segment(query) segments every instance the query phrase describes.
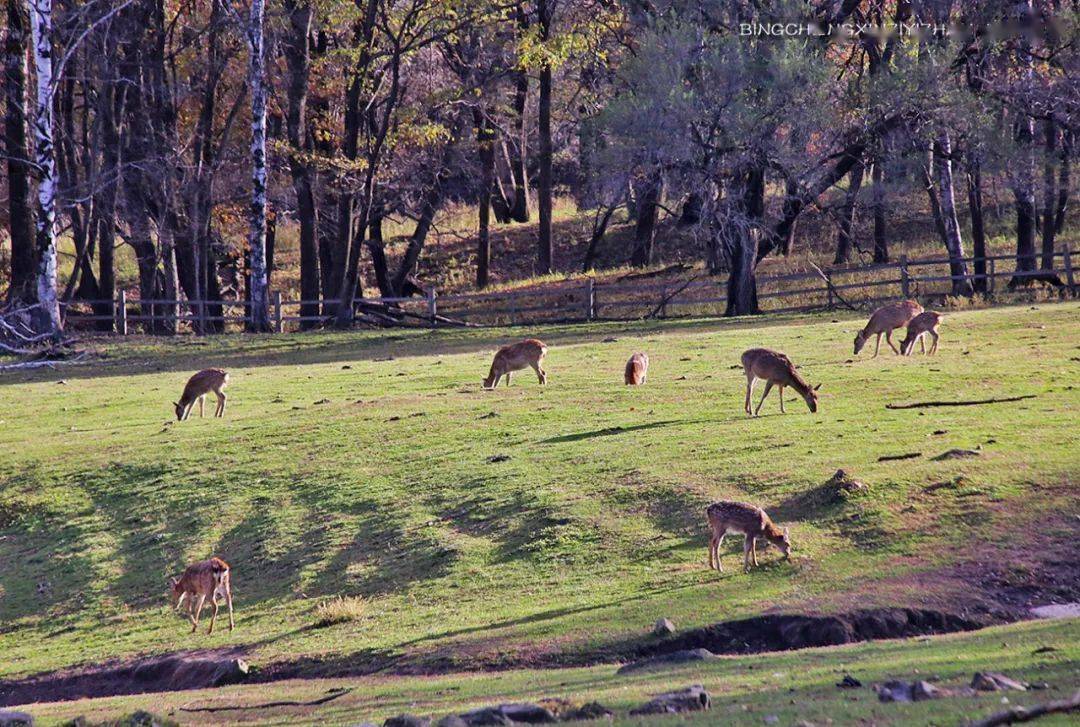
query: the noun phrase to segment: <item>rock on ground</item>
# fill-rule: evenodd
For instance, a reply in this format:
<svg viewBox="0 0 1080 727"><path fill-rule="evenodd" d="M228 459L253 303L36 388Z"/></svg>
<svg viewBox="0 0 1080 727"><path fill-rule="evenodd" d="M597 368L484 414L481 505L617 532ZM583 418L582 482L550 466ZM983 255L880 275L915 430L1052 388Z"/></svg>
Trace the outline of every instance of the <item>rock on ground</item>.
<svg viewBox="0 0 1080 727"><path fill-rule="evenodd" d="M630 715L661 714L666 714L708 710L711 706L711 699L707 691L700 685L694 685L683 689L658 695L645 704L631 711Z"/></svg>
<svg viewBox="0 0 1080 727"><path fill-rule="evenodd" d="M429 727L432 721L428 718L415 716L408 714L402 714L397 716L386 719L383 724L383 727Z"/></svg>
<svg viewBox="0 0 1080 727"><path fill-rule="evenodd" d="M696 649L681 650L629 663L619 668L616 674L623 674L641 670L662 668L690 662L714 660L720 658L705 648L694 648Z"/></svg>
<svg viewBox="0 0 1080 727"><path fill-rule="evenodd" d="M652 632L653 635L662 637L674 634L676 630L674 623L670 620L666 618L660 618L655 623Z"/></svg>
<svg viewBox="0 0 1080 727"><path fill-rule="evenodd" d="M0 710L0 727L31 727L34 723L34 718L29 714L24 712L9 710Z"/></svg>
<svg viewBox="0 0 1080 727"><path fill-rule="evenodd" d="M948 691L937 687L925 681L920 680L914 682L892 681L877 685L875 689L881 702L912 702L928 700L950 695Z"/></svg>
<svg viewBox="0 0 1080 727"><path fill-rule="evenodd" d="M992 672L976 672L973 676L971 687L978 691L1003 691L1007 690L1026 691L1028 687L1026 684L1012 679L1000 673Z"/></svg>

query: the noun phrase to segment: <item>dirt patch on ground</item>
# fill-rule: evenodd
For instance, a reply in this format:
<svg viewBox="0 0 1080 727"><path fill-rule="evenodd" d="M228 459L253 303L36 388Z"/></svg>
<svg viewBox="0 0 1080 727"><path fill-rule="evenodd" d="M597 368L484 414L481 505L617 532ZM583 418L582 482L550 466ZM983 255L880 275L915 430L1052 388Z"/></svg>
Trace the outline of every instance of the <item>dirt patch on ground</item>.
<svg viewBox="0 0 1080 727"><path fill-rule="evenodd" d="M17 681L0 681L0 707L40 702L68 701L82 698L202 688L237 682L245 678L247 673L238 649L193 651L129 660L117 660L90 667L81 667L40 675Z"/></svg>
<svg viewBox="0 0 1080 727"><path fill-rule="evenodd" d="M639 655L650 656L691 649L704 648L715 654L740 654L839 645L863 641L975 630L990 624L937 610L905 608L881 608L834 615L769 615L720 623L688 631L640 650Z"/></svg>

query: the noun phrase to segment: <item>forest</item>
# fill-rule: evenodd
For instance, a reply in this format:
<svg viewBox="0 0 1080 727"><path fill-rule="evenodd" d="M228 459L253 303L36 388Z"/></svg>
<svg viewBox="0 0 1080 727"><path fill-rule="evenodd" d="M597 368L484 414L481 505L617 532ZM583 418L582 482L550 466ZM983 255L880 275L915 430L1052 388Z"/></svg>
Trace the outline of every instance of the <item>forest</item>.
<svg viewBox="0 0 1080 727"><path fill-rule="evenodd" d="M799 220L810 209L823 208L835 231L835 262L890 260L890 225L898 207L918 197L948 258L953 294L966 297L985 291L984 195L991 179L1007 191L1019 284L1061 284L1053 269L1054 248L1067 221L1079 107L1076 3L1056 1L887 0L268 0L7 0L4 32L4 152L0 188L6 200L0 235L0 344L9 352L64 338L66 310L84 300L108 332L118 292L117 256L129 248L137 264L137 300L159 312L148 332L177 333L186 301L203 301L213 314L193 321L195 333L221 332L221 303L242 300L249 330L268 330L276 239L286 231L298 240L300 313L314 318L303 325L353 326L359 300L422 294L428 283L416 273L440 214L450 204L472 209L470 277L477 290L490 285L493 231L503 224L528 223L535 240L533 274L540 276L567 269L553 251L553 203L566 197L593 222L584 270L616 214L632 223L621 263L640 268L655 264L661 217L693 240L706 274L726 274L727 315L757 313L756 267L767 256L791 254L800 244ZM872 232L865 241L853 226L857 207L872 215ZM401 245L390 245L383 228L405 229ZM820 208L825 194L839 195L839 203Z"/></svg>

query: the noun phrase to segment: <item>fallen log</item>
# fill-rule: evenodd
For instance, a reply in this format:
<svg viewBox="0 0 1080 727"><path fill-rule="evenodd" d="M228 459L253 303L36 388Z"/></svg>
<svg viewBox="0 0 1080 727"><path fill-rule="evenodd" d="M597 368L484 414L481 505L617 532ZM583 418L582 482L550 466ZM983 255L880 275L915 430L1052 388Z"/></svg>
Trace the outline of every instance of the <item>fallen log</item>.
<svg viewBox="0 0 1080 727"><path fill-rule="evenodd" d="M1028 707L1015 707L995 713L983 719L971 723L971 727L994 727L1033 720L1048 715L1076 711L1080 711L1080 689L1071 698Z"/></svg>
<svg viewBox="0 0 1080 727"><path fill-rule="evenodd" d="M208 713L230 711L274 708L288 706L300 706L305 707L322 705L338 698L352 691L352 688L332 689L329 694L318 699L307 701L283 700L245 705L227 705L198 707L180 706L179 710L185 712L203 712Z"/></svg>
<svg viewBox="0 0 1080 727"><path fill-rule="evenodd" d="M978 400L938 401L919 402L908 404L886 404L885 408L895 410L936 407L969 406L999 403L1007 403L1036 398L1036 395L1021 395L1013 397L993 398Z"/></svg>

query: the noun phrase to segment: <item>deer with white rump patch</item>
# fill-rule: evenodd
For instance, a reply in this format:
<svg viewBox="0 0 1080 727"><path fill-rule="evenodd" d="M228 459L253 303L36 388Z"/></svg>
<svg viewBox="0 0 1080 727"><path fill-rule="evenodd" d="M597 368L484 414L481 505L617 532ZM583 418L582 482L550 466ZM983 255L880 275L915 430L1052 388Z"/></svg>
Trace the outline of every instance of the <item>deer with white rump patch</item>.
<svg viewBox="0 0 1080 727"><path fill-rule="evenodd" d="M887 343L897 355L901 354L891 340L891 330L903 327L924 310L920 304L912 300L905 300L880 307L871 316L865 327L856 336L854 342L854 354L858 355L871 335L876 335L875 351L873 357L877 357L880 347L881 335L885 335Z"/></svg>
<svg viewBox="0 0 1080 727"><path fill-rule="evenodd" d="M215 412L215 417L223 417L226 405L226 396L223 390L229 381L229 374L220 368L208 368L198 372L189 379L178 402L173 402L176 416L179 422L187 419L196 401L198 402L201 418L204 413L204 401L207 394L213 391L217 400L217 406Z"/></svg>
<svg viewBox="0 0 1080 727"><path fill-rule="evenodd" d="M763 348L754 348L743 352L741 359L747 379L747 385L744 409L747 414L757 416L765 399L774 385L779 386L779 393L781 413L785 413L783 395L784 388L789 386L797 391L803 398L811 412L817 412L817 391L821 385L812 387L802 378L789 358L783 353ZM751 401L754 385L757 379L766 380L766 388L756 409L751 412Z"/></svg>
<svg viewBox="0 0 1080 727"><path fill-rule="evenodd" d="M924 336L929 335L932 339L932 344L928 355L934 354L938 347L939 335L937 330L940 323L943 318L943 314L933 311L925 311L914 317L908 324L906 337L901 343L901 352L905 355L910 355L913 351L916 340L920 343L922 353L927 354Z"/></svg>
<svg viewBox="0 0 1080 727"><path fill-rule="evenodd" d="M719 501L708 506L706 512L711 534L709 548L709 566L723 573L719 550L727 533L742 533L744 537L744 570L749 571L751 566L757 566L755 546L756 540L762 539L777 546L786 560L790 557L791 546L788 528L778 528L765 512L760 508L750 504L733 501Z"/></svg>
<svg viewBox="0 0 1080 727"><path fill-rule="evenodd" d="M642 352L637 352L631 356L626 365L624 373L624 379L625 385L641 385L645 383L649 364L648 356Z"/></svg>
<svg viewBox="0 0 1080 727"><path fill-rule="evenodd" d="M494 389L498 384L501 377L505 376L507 387L511 382L511 376L513 372L530 367L534 369L541 385L546 385L546 373L541 366L542 361L548 350L546 345L538 339L526 339L521 342L503 347L495 355L488 375L483 381L483 389Z"/></svg>
<svg viewBox="0 0 1080 727"><path fill-rule="evenodd" d="M188 610L188 616L192 623L192 634L196 631L201 611L208 598L213 608L210 625L207 633L212 635L219 608L219 599L223 598L227 604L229 615L229 631L233 630L234 626L230 579L230 566L218 557L188 565L180 578L171 577L170 582L173 606L178 612L186 599Z"/></svg>

